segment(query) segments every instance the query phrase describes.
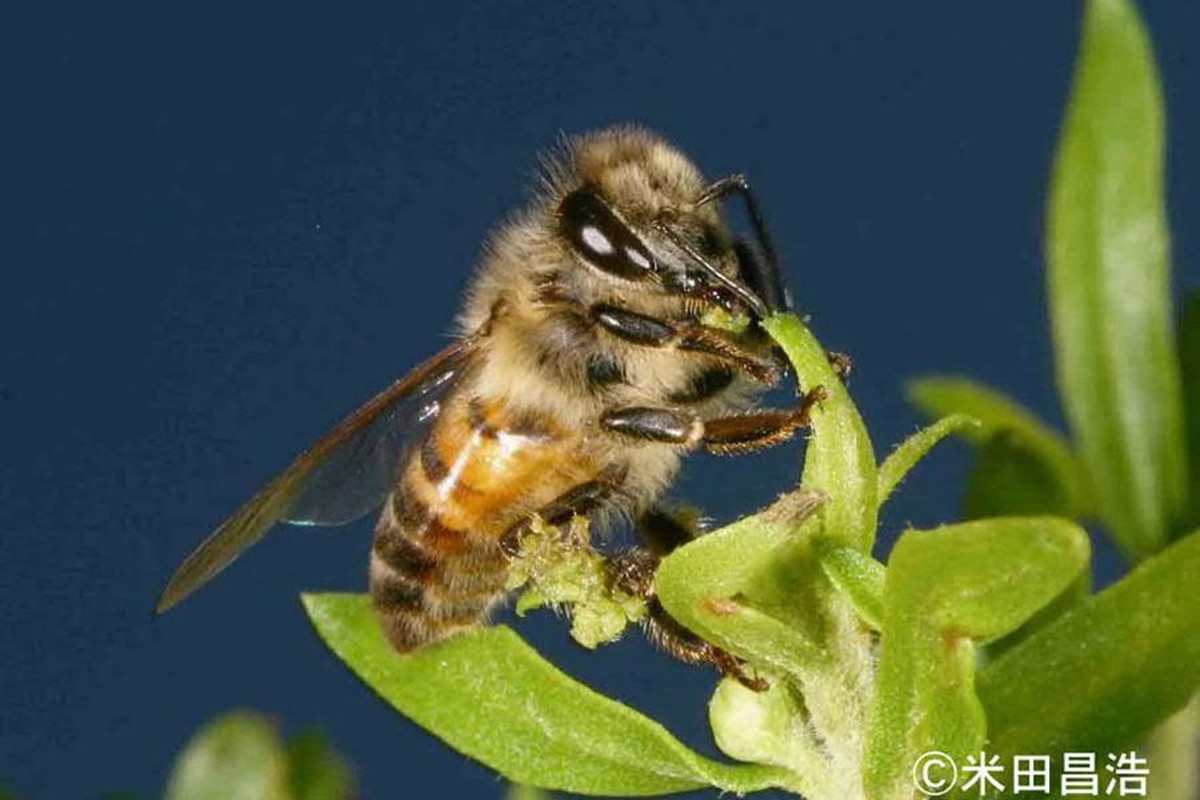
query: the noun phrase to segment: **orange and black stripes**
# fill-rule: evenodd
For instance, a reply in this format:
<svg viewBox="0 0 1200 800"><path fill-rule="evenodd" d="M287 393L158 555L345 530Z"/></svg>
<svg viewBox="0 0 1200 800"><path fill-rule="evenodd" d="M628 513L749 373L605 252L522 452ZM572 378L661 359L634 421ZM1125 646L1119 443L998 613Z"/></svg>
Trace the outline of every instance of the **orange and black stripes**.
<svg viewBox="0 0 1200 800"><path fill-rule="evenodd" d="M431 435L425 441L420 449L421 466L427 479L432 483L436 484L446 479L449 471L439 452L436 438Z"/></svg>
<svg viewBox="0 0 1200 800"><path fill-rule="evenodd" d="M480 622L503 595L509 562L500 547L501 538L511 525L573 485L578 476L562 470L567 444L551 425L528 413L517 413L498 405L464 397L450 399L426 440L410 457L376 527L371 560L370 579L373 602L391 642L403 653Z"/></svg>

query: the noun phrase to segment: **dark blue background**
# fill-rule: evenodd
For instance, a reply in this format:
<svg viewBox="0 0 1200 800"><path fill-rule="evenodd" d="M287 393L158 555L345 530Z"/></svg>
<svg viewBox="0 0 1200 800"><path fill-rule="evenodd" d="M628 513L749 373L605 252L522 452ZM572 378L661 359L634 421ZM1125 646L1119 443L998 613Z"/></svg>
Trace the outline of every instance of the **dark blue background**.
<svg viewBox="0 0 1200 800"><path fill-rule="evenodd" d="M969 371L1058 421L1043 306L1040 234L1044 191L1077 39L1078 3L925 3L410 3L377 17L330 9L220 12L207 5L126 13L82 9L39 20L8 18L5 106L4 312L0 314L0 616L0 775L28 798L76 798L121 788L156 797L173 754L195 728L220 710L246 705L274 714L290 729L319 724L358 766L366 796L383 799L441 789L447 797L497 797L504 788L492 772L456 755L378 702L315 638L295 599L301 590L363 588L369 523L341 531L283 530L166 618L149 612L171 569L218 521L334 420L441 344L485 231L521 198L536 153L560 133L638 119L672 136L711 174L746 171L761 190L800 300L826 345L854 354L853 390L882 453L917 426L900 389L905 378L933 371ZM712 753L703 712L713 675L656 658L636 637L590 656L569 644L563 625L540 614L520 627L572 673L660 718L696 747ZM1170 109L1172 209L1178 284L1200 285L1197 170L1200 163L1195 3L1144 3L1160 54ZM722 520L759 506L788 485L799 451L795 446L745 460L692 459L680 489ZM886 517L888 531L954 519L966 453L949 445L908 482Z"/></svg>

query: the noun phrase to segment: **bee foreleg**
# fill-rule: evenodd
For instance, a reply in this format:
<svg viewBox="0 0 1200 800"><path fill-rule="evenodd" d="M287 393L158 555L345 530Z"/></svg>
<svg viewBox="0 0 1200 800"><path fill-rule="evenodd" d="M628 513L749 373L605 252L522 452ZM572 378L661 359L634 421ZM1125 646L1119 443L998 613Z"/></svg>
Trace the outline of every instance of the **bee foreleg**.
<svg viewBox="0 0 1200 800"><path fill-rule="evenodd" d="M560 495L537 512L537 516L551 525L560 526L570 521L573 516L589 514L606 501L618 490L625 480L627 469L624 465L612 465L602 471L592 480L579 484ZM529 529L533 517L520 520L510 527L501 539L501 549L511 558L520 552L520 540Z"/></svg>
<svg viewBox="0 0 1200 800"><path fill-rule="evenodd" d="M704 640L683 626L667 613L655 595L653 577L662 556L646 548L635 548L612 558L608 561L615 586L646 601L647 611L644 629L648 639L666 653L686 663L713 665L722 675L732 677L753 691L765 691L769 685L761 678L750 676L745 670L745 664L735 656Z"/></svg>
<svg viewBox="0 0 1200 800"><path fill-rule="evenodd" d="M829 351L827 354L828 359L835 373L844 383L852 371L853 363L852 358L848 354L836 351Z"/></svg>
<svg viewBox="0 0 1200 800"><path fill-rule="evenodd" d="M734 455L770 447L788 440L801 428L808 426L812 408L826 398L826 393L823 387L818 386L804 394L797 408L789 411L766 409L705 421L702 441L705 448L710 452L723 455Z"/></svg>
<svg viewBox="0 0 1200 800"><path fill-rule="evenodd" d="M657 348L674 348L684 351L705 354L740 370L759 382L770 385L778 383L783 373L783 365L776 360L765 358L748 350L722 330L693 323L676 324L616 306L598 304L590 308L590 318L602 328L617 337L633 344Z"/></svg>
<svg viewBox="0 0 1200 800"><path fill-rule="evenodd" d="M823 387L816 387L802 396L799 406L792 410L760 410L703 421L691 411L650 407L628 407L605 411L599 421L605 430L625 437L686 447L701 445L711 452L719 454L737 454L770 447L790 439L796 431L808 425L812 408L827 396Z"/></svg>
<svg viewBox="0 0 1200 800"><path fill-rule="evenodd" d="M631 438L661 443L690 446L700 443L704 434L704 423L693 412L653 407L626 407L607 411L601 415L600 424L607 431Z"/></svg>
<svg viewBox="0 0 1200 800"><path fill-rule="evenodd" d="M779 359L765 359L746 350L723 331L697 324L691 324L680 329L676 346L681 350L709 355L739 369L753 379L766 385L773 386L779 383L784 373L785 368Z"/></svg>

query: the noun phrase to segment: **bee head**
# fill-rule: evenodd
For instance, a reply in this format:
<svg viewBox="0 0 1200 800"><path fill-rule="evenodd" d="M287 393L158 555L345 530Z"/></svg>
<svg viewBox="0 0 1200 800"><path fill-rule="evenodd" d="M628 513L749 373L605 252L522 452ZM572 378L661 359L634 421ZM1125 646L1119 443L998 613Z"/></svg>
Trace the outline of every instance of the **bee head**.
<svg viewBox="0 0 1200 800"><path fill-rule="evenodd" d="M708 184L699 171L684 155L660 138L640 129L615 128L570 143L569 167L558 179L557 232L585 267L615 281L651 292L678 296L731 311L744 310L757 319L786 306L785 292L762 280L763 268L753 261L753 250L733 240L722 217L714 188L724 183Z"/></svg>

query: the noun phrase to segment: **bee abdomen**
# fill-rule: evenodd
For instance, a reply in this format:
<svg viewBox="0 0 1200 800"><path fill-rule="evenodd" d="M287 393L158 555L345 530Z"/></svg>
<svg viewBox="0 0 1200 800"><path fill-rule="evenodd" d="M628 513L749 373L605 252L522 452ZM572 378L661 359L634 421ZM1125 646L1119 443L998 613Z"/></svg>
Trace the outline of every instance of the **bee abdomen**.
<svg viewBox="0 0 1200 800"><path fill-rule="evenodd" d="M373 603L388 638L399 652L407 652L478 624L503 596L507 571L507 561L496 543L473 542L468 533L451 529L434 513L430 513L414 497L394 497L393 506L406 506L401 514L383 514L376 528L370 566L370 586Z"/></svg>

